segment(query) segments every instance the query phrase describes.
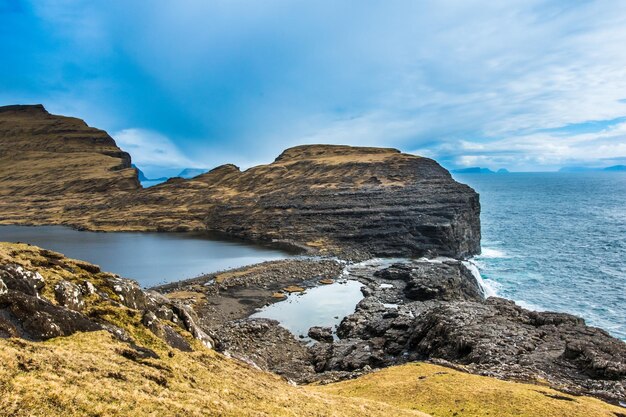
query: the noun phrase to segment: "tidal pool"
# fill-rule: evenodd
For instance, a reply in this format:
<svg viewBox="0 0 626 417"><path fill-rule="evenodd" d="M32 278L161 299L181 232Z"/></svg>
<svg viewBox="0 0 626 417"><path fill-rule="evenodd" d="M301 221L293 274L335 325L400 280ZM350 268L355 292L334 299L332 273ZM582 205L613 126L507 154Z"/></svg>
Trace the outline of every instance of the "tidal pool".
<svg viewBox="0 0 626 417"><path fill-rule="evenodd" d="M334 332L336 327L344 317L353 313L357 304L363 297L360 290L363 284L352 279L308 289L302 294L292 293L284 300L262 308L251 316L251 318L265 318L277 320L281 326L287 329L296 336L306 336L310 327L317 326L332 327Z"/></svg>
<svg viewBox="0 0 626 417"><path fill-rule="evenodd" d="M84 260L99 265L102 270L137 280L142 286L149 287L165 283L194 277L203 274L265 261L280 259L296 255L295 253L270 247L220 239L201 233L97 232L78 231L61 226L0 226L0 241L29 243L47 249L59 252L71 258Z"/></svg>

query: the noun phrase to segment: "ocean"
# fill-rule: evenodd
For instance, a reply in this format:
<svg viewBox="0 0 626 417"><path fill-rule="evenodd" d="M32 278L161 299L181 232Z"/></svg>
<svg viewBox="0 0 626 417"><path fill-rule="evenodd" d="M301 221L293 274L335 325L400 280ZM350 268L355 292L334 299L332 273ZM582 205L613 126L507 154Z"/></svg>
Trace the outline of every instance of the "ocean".
<svg viewBox="0 0 626 417"><path fill-rule="evenodd" d="M473 259L487 285L499 296L513 300L525 308L571 313L584 318L587 324L605 329L614 336L626 341L626 173L587 172L582 173L455 174L455 179L471 186L481 195L482 254Z"/></svg>

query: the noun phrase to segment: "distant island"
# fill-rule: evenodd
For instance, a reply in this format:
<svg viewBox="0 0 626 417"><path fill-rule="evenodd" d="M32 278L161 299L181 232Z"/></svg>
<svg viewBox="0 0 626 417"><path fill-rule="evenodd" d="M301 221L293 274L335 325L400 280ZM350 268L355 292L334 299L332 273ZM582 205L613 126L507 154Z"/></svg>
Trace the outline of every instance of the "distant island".
<svg viewBox="0 0 626 417"><path fill-rule="evenodd" d="M153 179L147 178L143 171L140 169L134 164L131 166L137 170L137 173L138 179L141 183L146 182L162 182L166 181L169 177L162 177Z"/></svg>
<svg viewBox="0 0 626 417"><path fill-rule="evenodd" d="M145 186L151 186L159 184L164 182L173 177L148 178L142 170L134 164L131 166L137 170L137 176L139 181ZM186 179L190 179L196 177L205 173L209 171L208 169L200 168L185 168L179 173L174 177L178 177Z"/></svg>
<svg viewBox="0 0 626 417"><path fill-rule="evenodd" d="M626 165L614 165L607 167L590 167L572 166L562 167L559 172L571 173L576 172L626 172Z"/></svg>
<svg viewBox="0 0 626 417"><path fill-rule="evenodd" d="M193 178L203 174L209 171L208 169L202 168L185 168L176 176L179 177L187 179Z"/></svg>
<svg viewBox="0 0 626 417"><path fill-rule="evenodd" d="M507 169L503 168L501 168L494 172L494 171L488 168L476 167L468 167L470 168L465 168L453 170L451 171L452 173L467 174L506 174L510 172Z"/></svg>

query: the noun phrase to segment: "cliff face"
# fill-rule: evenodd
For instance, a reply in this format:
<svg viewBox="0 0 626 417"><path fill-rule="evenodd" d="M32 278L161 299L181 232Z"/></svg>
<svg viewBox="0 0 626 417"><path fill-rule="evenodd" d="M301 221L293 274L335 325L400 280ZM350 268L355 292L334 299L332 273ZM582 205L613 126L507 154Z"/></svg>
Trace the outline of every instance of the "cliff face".
<svg viewBox="0 0 626 417"><path fill-rule="evenodd" d="M208 228L246 237L293 240L313 246L344 246L357 247L379 256L439 254L453 256L466 256L479 252L480 233L478 196L473 190L452 180L448 172L432 160L401 153L394 149L362 148L318 145L298 147L286 150L272 164L251 169L243 173L233 171L222 184L235 191L232 198L214 205L209 212L205 222ZM212 181L210 173L203 180Z"/></svg>
<svg viewBox="0 0 626 417"><path fill-rule="evenodd" d="M117 147L114 140L104 131L90 127L81 119L51 115L41 105L25 106L18 105L0 107L0 195L54 195L76 193L90 193L137 190L139 186L134 169L130 166L130 155Z"/></svg>
<svg viewBox="0 0 626 417"><path fill-rule="evenodd" d="M0 109L0 168L2 175L0 194L8 198L0 205L1 223L67 224L94 230L154 230L165 231L210 230L248 239L288 241L295 244L336 253L355 252L379 256L412 255L441 255L463 257L478 253L480 245L479 201L476 193L468 186L455 182L447 171L431 159L401 153L394 149L320 145L300 146L286 150L272 163L251 168L243 172L233 165L224 165L197 177L187 180L178 178L148 189L141 189L129 158L105 132L91 128L78 119L49 115L41 106L11 106ZM90 193L87 199L76 193Z"/></svg>

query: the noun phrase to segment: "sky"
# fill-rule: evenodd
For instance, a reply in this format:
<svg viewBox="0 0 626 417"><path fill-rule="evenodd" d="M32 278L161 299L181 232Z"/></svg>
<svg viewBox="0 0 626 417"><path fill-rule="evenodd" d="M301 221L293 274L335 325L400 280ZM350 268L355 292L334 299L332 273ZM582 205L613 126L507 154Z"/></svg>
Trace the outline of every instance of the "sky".
<svg viewBox="0 0 626 417"><path fill-rule="evenodd" d="M173 175L183 167L209 168L231 162L244 168L271 161L285 148L301 144L324 143L393 147L406 152L434 158L449 169L476 166L515 171L550 171L565 166L606 166L626 163L626 1L446 0L312 0L143 0L84 1L80 0L0 0L0 105L41 103L52 113L80 117L93 126L107 130L149 176Z"/></svg>

